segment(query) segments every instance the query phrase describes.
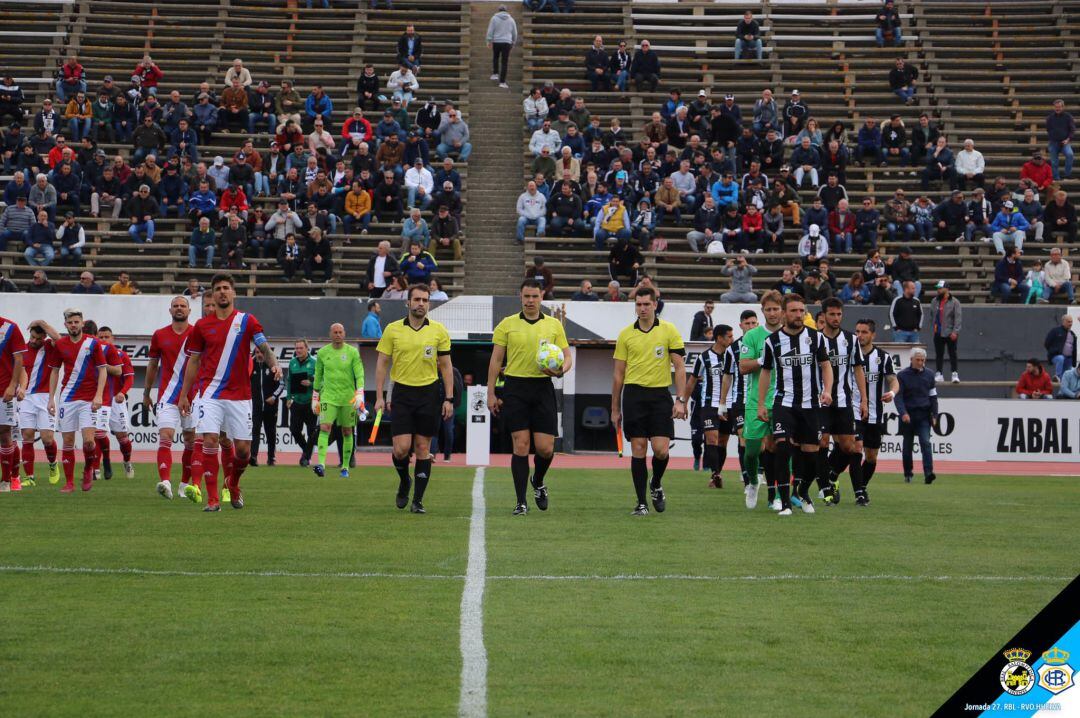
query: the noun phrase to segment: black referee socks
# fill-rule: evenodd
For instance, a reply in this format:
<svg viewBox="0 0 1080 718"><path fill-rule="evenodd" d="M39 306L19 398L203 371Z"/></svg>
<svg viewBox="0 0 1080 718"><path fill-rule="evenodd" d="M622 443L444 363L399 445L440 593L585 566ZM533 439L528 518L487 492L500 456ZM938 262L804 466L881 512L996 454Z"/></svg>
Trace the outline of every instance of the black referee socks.
<svg viewBox="0 0 1080 718"><path fill-rule="evenodd" d="M534 469L533 471L532 484L534 488L538 488L544 485L544 480L547 471L553 460L553 456L545 457L535 453L533 463Z"/></svg>
<svg viewBox="0 0 1080 718"><path fill-rule="evenodd" d="M415 473L416 487L413 499L416 502L421 502L427 487L430 477L432 466L432 459L430 456L426 459L416 459Z"/></svg>
<svg viewBox="0 0 1080 718"><path fill-rule="evenodd" d="M646 488L648 480L648 471L645 458L631 457L631 474L637 496L638 504L646 504L647 500L646 492Z"/></svg>
<svg viewBox="0 0 1080 718"><path fill-rule="evenodd" d="M654 455L652 459L652 464L653 474L650 488L654 490L662 487L661 486L662 478L666 470L669 461L668 457L661 459Z"/></svg>
<svg viewBox="0 0 1080 718"><path fill-rule="evenodd" d="M528 456L520 456L514 453L511 460L511 468L518 505L526 503L526 493L529 481L529 461Z"/></svg>
<svg viewBox="0 0 1080 718"><path fill-rule="evenodd" d="M399 483L398 496L403 497L408 497L411 486L411 481L409 473L410 460L408 456L400 459L395 455L393 458L393 464L399 476Z"/></svg>

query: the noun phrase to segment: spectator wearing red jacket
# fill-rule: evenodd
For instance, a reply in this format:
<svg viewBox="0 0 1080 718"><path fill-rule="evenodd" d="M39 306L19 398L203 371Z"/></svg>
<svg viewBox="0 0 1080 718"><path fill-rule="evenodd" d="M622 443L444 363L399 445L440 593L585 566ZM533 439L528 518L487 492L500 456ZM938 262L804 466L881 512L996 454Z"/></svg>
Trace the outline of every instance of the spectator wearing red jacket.
<svg viewBox="0 0 1080 718"><path fill-rule="evenodd" d="M361 107L357 107L350 118L344 122L341 136L342 140L339 146L339 156L344 157L346 152L350 147L356 150L362 142L371 142L373 137L373 130L370 123L363 116Z"/></svg>
<svg viewBox="0 0 1080 718"><path fill-rule="evenodd" d="M1030 160L1023 164L1020 175L1020 179L1030 179L1036 186L1041 193L1053 182L1052 169L1049 164L1045 162L1041 152L1035 152Z"/></svg>
<svg viewBox="0 0 1080 718"><path fill-rule="evenodd" d="M142 61L136 67L132 74L141 77L143 92L147 94L156 96L158 83L165 76L161 70L153 61L149 55L145 55Z"/></svg>
<svg viewBox="0 0 1080 718"><path fill-rule="evenodd" d="M61 72L56 84L56 93L61 102L65 103L78 92L87 92L87 86L84 67L78 62L76 54L70 54L65 62L61 67Z"/></svg>
<svg viewBox="0 0 1080 718"><path fill-rule="evenodd" d="M854 232L856 227L855 214L848 209L848 199L840 199L835 209L829 213L828 223L830 236L833 238L834 253L852 253Z"/></svg>
<svg viewBox="0 0 1080 718"><path fill-rule="evenodd" d="M234 207L242 218L246 221L249 207L247 198L242 188L238 185L231 183L222 194L219 201L219 215L224 222L230 210Z"/></svg>
<svg viewBox="0 0 1080 718"><path fill-rule="evenodd" d="M742 229L738 244L741 251L748 252L752 246L757 253L764 252L763 218L756 205L751 203L747 205L746 211L742 219Z"/></svg>
<svg viewBox="0 0 1080 718"><path fill-rule="evenodd" d="M1045 371L1040 360L1036 358L1032 358L1027 361L1025 370L1021 375L1015 387L1017 397L1021 399L1053 399L1053 389L1049 373Z"/></svg>

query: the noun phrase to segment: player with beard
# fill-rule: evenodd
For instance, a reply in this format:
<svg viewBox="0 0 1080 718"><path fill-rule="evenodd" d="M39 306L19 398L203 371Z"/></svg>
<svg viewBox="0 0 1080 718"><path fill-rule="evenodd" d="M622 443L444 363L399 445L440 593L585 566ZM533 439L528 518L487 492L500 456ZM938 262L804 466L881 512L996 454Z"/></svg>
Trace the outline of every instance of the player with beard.
<svg viewBox="0 0 1080 718"><path fill-rule="evenodd" d="M747 385L746 376L740 371L740 362L743 338L758 326L758 318L755 310L744 310L740 317L740 327L743 337L731 343L724 355L722 392L725 397L726 409L725 415L731 432L738 436L739 463L744 487L745 504L749 510L757 506L759 487L758 475L756 471L752 474L748 471L745 456L745 405L747 397Z"/></svg>
<svg viewBox="0 0 1080 718"><path fill-rule="evenodd" d="M127 398L134 381L134 369L129 356L120 348L115 345L112 330L108 327L98 328L97 337L103 342L108 362L110 353L114 352L122 372L118 375L108 374L105 394L110 406L106 424L107 430L116 436L122 454L125 477L131 480L135 476L134 467L131 461L132 443L130 436L129 413L127 403ZM97 439L98 450L107 480L112 475L108 432L105 436Z"/></svg>
<svg viewBox="0 0 1080 718"><path fill-rule="evenodd" d="M22 355L28 350L22 331L14 322L0 317L0 491L18 490L19 486L13 483L18 480L18 460L15 454L15 438L13 434L18 422L16 397L21 387L24 368Z"/></svg>
<svg viewBox="0 0 1080 718"><path fill-rule="evenodd" d="M54 485L60 481L60 466L57 460L57 447L55 442L56 420L55 414L49 411L50 364L56 361L55 342L60 336L51 326L40 319L30 323L27 339L27 351L23 355L23 385L19 393L19 422L22 438L22 462L28 485L35 485L35 435L40 436L49 466L49 482Z"/></svg>
<svg viewBox="0 0 1080 718"><path fill-rule="evenodd" d="M861 487L855 487L856 505L865 506L870 502L867 487L875 472L884 429L885 417L884 405L891 402L899 388L899 384L891 354L873 344L876 337L876 323L869 319L861 319L856 324L856 332L863 357L863 364L866 378L867 418L859 423L860 448L865 457L862 464Z"/></svg>
<svg viewBox="0 0 1080 718"><path fill-rule="evenodd" d="M62 463L66 481L60 492L71 494L74 490L75 453L75 434L81 434L84 463L82 490L89 491L92 487L96 451L95 438L95 415L102 406L107 374L106 360L99 340L84 331L84 323L81 311L69 308L63 313L67 334L56 341L56 355L50 364L49 411L57 414L63 444ZM64 370L64 380L60 394L59 409L54 398L61 365Z"/></svg>
<svg viewBox="0 0 1080 718"><path fill-rule="evenodd" d="M817 460L818 481L827 505L835 505L840 499L839 489L829 475L827 454L830 438L835 440L834 456L839 456L831 468L842 470L841 466L849 466L854 492L858 492L862 484L862 455L857 446L858 435L856 423L867 419L867 392L864 362L858 340L854 334L841 328L843 317L843 301L830 296L821 302L823 323L818 324L822 340L825 344L834 376L831 405L821 410L823 429Z"/></svg>
<svg viewBox="0 0 1080 718"><path fill-rule="evenodd" d="M695 360L686 384L686 393L683 398L685 405L694 397L700 409L702 429L705 441L704 452L704 467L711 471L710 487L723 488L721 473L726 460L728 440L732 432L731 423L727 417L727 396L724 390L723 366L732 342L732 327L720 323L713 328L713 344L701 352Z"/></svg>

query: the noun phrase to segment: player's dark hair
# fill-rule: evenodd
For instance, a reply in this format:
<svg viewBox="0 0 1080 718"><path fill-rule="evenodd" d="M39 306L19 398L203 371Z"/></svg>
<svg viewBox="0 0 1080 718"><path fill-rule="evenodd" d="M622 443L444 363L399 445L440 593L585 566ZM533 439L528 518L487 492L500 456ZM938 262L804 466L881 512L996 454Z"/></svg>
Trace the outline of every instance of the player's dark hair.
<svg viewBox="0 0 1080 718"><path fill-rule="evenodd" d="M230 273L218 273L213 276L211 280L211 290L218 284L223 282L228 284L235 289L235 281L233 277Z"/></svg>
<svg viewBox="0 0 1080 718"><path fill-rule="evenodd" d="M113 333L113 332L109 326L103 326L98 329L98 332L107 332L111 334Z"/></svg>
<svg viewBox="0 0 1080 718"><path fill-rule="evenodd" d="M829 297L823 300L822 300L820 305L823 312L835 308L843 309L843 303L838 297Z"/></svg>
<svg viewBox="0 0 1080 718"><path fill-rule="evenodd" d="M867 326L871 333L876 333L876 321L872 319L865 318L859 319L856 323L856 327L860 324Z"/></svg>
<svg viewBox="0 0 1080 718"><path fill-rule="evenodd" d="M757 314L755 310L748 310L743 311L740 315L740 322L745 321L750 318L756 318Z"/></svg>
<svg viewBox="0 0 1080 718"><path fill-rule="evenodd" d="M786 310L790 304L797 303L801 303L805 304L805 300L800 294L794 293L791 293L784 295L781 301L781 307Z"/></svg>
<svg viewBox="0 0 1080 718"><path fill-rule="evenodd" d="M543 293L543 288L539 281L535 279L524 279L519 288L519 292L526 288L531 288L539 290Z"/></svg>
<svg viewBox="0 0 1080 718"><path fill-rule="evenodd" d="M96 323L92 320L85 320L83 326L83 333L89 335L96 335L98 331Z"/></svg>
<svg viewBox="0 0 1080 718"><path fill-rule="evenodd" d="M645 296L649 297L654 303L657 301L657 294L655 289L651 287L644 287L636 289L635 298Z"/></svg>
<svg viewBox="0 0 1080 718"><path fill-rule="evenodd" d="M733 330L731 326L724 324L719 324L714 329L714 339L728 335L733 333Z"/></svg>
<svg viewBox="0 0 1080 718"><path fill-rule="evenodd" d="M44 328L39 325L34 325L29 328L28 332L37 336L45 336L46 334Z"/></svg>
<svg viewBox="0 0 1080 718"><path fill-rule="evenodd" d="M414 291L422 291L430 296L430 291L429 287L425 284L421 283L417 283L409 286L407 292L407 300L411 300L412 295Z"/></svg>

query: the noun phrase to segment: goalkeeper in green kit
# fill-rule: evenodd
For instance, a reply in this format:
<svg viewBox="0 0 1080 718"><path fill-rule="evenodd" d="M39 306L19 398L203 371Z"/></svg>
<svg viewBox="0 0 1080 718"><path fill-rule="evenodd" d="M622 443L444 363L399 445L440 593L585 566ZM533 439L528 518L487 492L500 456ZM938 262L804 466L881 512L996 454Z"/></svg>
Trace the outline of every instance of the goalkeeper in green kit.
<svg viewBox="0 0 1080 718"><path fill-rule="evenodd" d="M357 347L346 344L345 326L336 322L329 329L331 343L319 349L316 355L315 377L313 387L312 409L319 417L320 430L317 443L318 451L317 463L313 468L316 475L322 478L325 474L325 462L330 433L334 424L340 428L343 441L341 477L348 478L350 459L353 453L355 429L358 413L364 412L364 369Z"/></svg>

